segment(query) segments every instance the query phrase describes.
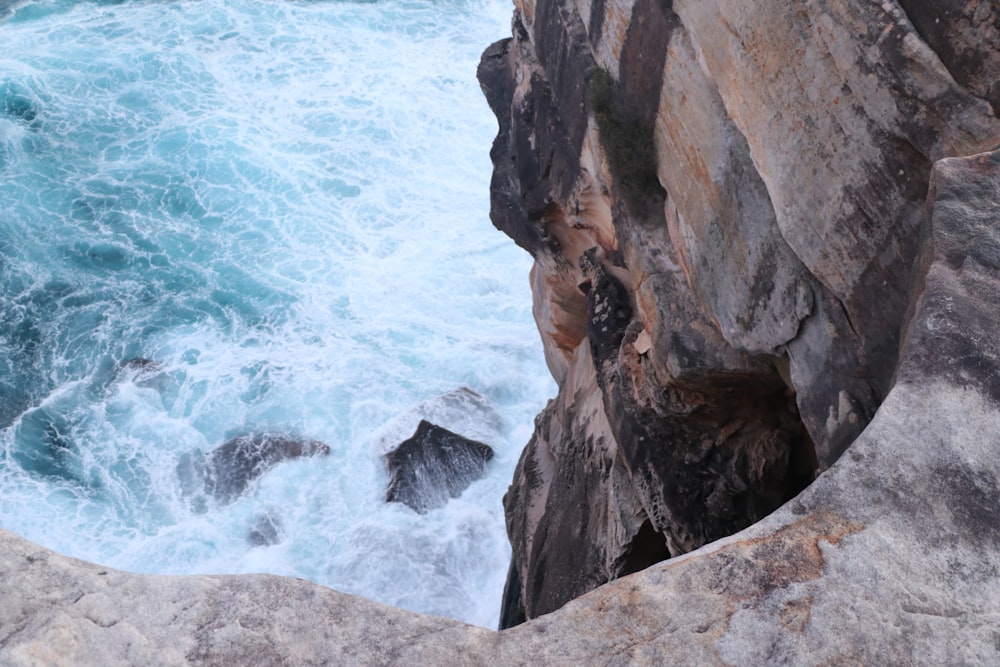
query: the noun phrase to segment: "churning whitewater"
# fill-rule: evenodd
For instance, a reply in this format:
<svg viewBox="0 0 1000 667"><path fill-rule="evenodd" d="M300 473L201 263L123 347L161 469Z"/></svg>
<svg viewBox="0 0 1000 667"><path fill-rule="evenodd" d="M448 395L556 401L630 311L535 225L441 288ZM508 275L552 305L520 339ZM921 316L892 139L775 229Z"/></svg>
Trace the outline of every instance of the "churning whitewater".
<svg viewBox="0 0 1000 667"><path fill-rule="evenodd" d="M508 558L501 499L536 413L553 392L531 316L527 257L488 223L489 145L497 128L474 79L480 51L510 29L506 0L387 0L376 3L236 0L89 2L41 0L0 9L0 404L0 525L61 552L127 570L170 574L264 572L296 576L395 605L494 627ZM496 449L485 476L443 507L424 514L384 500L387 474L380 455L410 434L422 415ZM188 465L232 439L270 433L308 442L316 455L278 463L224 498L202 493Z"/></svg>

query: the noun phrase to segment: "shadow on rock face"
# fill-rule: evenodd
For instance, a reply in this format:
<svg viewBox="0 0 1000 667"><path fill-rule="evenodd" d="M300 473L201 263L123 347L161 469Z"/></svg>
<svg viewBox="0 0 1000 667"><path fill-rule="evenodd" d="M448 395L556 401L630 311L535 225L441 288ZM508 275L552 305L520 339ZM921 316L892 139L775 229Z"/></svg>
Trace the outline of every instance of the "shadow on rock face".
<svg viewBox="0 0 1000 667"><path fill-rule="evenodd" d="M208 454L197 451L184 455L178 464L177 469L184 494L195 496L195 507L198 512L197 495L202 492L212 496L221 504L231 503L244 493L251 483L284 460L329 454L329 446L319 441L303 439L281 434L257 433L234 437Z"/></svg>
<svg viewBox="0 0 1000 667"><path fill-rule="evenodd" d="M403 442L395 449L383 457L387 464L390 476L386 494L386 502L402 502L420 514L445 505L449 499L457 497L474 481L482 477L487 463L493 456L493 449L486 444L471 440L421 419L414 435Z"/></svg>

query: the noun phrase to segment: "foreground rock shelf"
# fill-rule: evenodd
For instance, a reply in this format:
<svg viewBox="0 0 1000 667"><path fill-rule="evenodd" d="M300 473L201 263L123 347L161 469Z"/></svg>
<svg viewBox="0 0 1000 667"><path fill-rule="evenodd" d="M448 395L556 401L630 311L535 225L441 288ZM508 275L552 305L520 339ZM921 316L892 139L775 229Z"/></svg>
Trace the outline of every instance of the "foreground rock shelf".
<svg viewBox="0 0 1000 667"><path fill-rule="evenodd" d="M0 532L0 661L4 665L233 664L471 665L684 664L995 664L1000 657L1000 472L1000 339L1000 153L939 162L932 184L933 231L926 243L924 285L908 330L897 381L869 425L842 458L797 497L764 520L735 535L605 585L553 612L501 633L399 610L299 580L263 575L170 577L128 574L60 556L7 532Z"/></svg>

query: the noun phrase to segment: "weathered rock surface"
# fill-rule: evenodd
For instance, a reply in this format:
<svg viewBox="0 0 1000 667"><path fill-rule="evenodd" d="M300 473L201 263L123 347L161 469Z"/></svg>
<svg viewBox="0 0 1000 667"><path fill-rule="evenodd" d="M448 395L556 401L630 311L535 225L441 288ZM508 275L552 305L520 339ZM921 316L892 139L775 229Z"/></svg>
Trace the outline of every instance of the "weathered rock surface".
<svg viewBox="0 0 1000 667"><path fill-rule="evenodd" d="M386 493L386 502L402 502L419 513L423 513L446 504L449 499L458 497L470 484L483 476L487 462L492 459L494 453L491 446L469 439L421 419L412 436L383 457L388 468L389 476Z"/></svg>
<svg viewBox="0 0 1000 667"><path fill-rule="evenodd" d="M798 496L755 525L695 551L602 586L552 612L500 633L392 608L298 580L263 575L172 577L127 574L63 557L0 530L0 665L201 665L319 665L496 664L500 665L825 664L996 664L1000 659L1000 458L997 453L1000 424L1000 325L1000 153L939 160L931 176L928 213L896 381L865 430L839 459Z"/></svg>
<svg viewBox="0 0 1000 667"><path fill-rule="evenodd" d="M485 52L478 75L500 127L493 149L492 216L494 223L533 255L534 311L559 395L540 416L505 501L513 558L501 625L551 611L589 589L665 557L684 553L762 519L834 463L867 425L897 379L899 348L915 283L932 165L943 158L972 155L999 145L1000 7L990 2L737 2L733 0L516 0L512 36Z"/></svg>
<svg viewBox="0 0 1000 667"><path fill-rule="evenodd" d="M283 461L303 457L329 455L329 446L322 442L300 438L278 433L253 433L234 437L207 454L196 451L182 458L177 471L184 489L188 494L204 492L212 496L220 503L227 504L234 501L247 490L254 481Z"/></svg>

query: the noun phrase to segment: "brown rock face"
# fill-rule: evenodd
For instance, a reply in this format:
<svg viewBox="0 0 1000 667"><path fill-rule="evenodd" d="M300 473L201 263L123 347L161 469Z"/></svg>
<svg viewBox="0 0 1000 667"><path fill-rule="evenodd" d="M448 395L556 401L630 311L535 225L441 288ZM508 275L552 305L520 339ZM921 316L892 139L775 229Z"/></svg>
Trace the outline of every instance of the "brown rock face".
<svg viewBox="0 0 1000 667"><path fill-rule="evenodd" d="M769 514L831 465L869 422L896 381L901 337L926 270L929 183L935 161L987 151L1000 143L1000 9L993 2L737 2L733 0L518 0L510 38L487 49L478 75L500 127L493 149L492 216L495 225L533 255L534 309L550 369L560 386L559 396L540 414L504 503L513 553L501 627L543 614L607 581L735 532ZM794 604L786 614L794 626L808 610Z"/></svg>
<svg viewBox="0 0 1000 667"><path fill-rule="evenodd" d="M557 610L500 633L396 609L295 579L261 575L171 577L131 574L62 557L0 529L0 665L213 664L329 665L332 655L350 665L445 664L560 665L840 665L997 665L1000 657L996 619L1000 616L1000 465L997 436L1000 431L1000 159L999 152L937 161L932 172L920 255L895 384L865 430L842 457L793 500L758 523L690 553L603 585ZM514 525L545 525L547 533L517 533L533 540L533 554L550 554L538 544L572 538L579 526L596 532L639 520L623 502L629 479L623 467L589 470L584 447L601 445L609 428L597 389L580 386L569 403L553 402L543 414L523 468L536 484L549 484L544 503L528 508L537 513L511 516ZM554 501L560 484L579 481L604 485L603 507L580 491L582 520ZM588 581L537 560L529 572L544 593L563 592ZM645 520L633 535L620 533L632 546L619 568L639 567L658 535ZM577 557L583 565L616 549L611 540ZM562 424L589 428L589 439L561 431ZM545 521L544 513L562 511L571 525ZM520 592L520 570L515 566L510 580ZM609 461L608 449L588 453ZM601 575L600 567L590 567L584 575Z"/></svg>

